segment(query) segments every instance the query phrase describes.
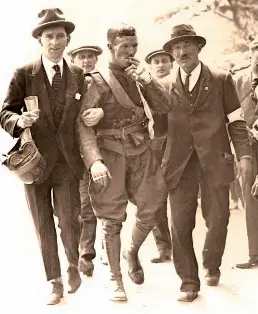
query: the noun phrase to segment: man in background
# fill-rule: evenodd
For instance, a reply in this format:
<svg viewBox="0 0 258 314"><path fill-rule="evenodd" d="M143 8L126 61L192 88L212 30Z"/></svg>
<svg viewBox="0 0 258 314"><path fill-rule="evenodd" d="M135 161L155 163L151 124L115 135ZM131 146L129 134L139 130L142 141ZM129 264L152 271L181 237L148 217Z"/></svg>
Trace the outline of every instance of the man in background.
<svg viewBox="0 0 258 314"><path fill-rule="evenodd" d="M96 252L94 247L96 238L97 219L95 215L91 204L90 197L88 192L89 184L89 172L85 167L83 178L80 182L81 211L80 217L82 226L80 241L80 256L79 269L87 276L92 276L94 269L94 265L92 261L96 256ZM83 69L84 74L86 83L89 84L91 80L90 74L96 67L97 62L99 57L102 53L102 49L98 46L90 45L85 45L83 46L77 47L68 53L71 57L71 61L78 66ZM103 242L102 247L101 260L103 264L107 264L107 261L104 249L103 248ZM91 109L88 109L85 114L89 113Z"/></svg>
<svg viewBox="0 0 258 314"><path fill-rule="evenodd" d="M258 266L258 207L257 190L258 160L258 36L250 43L250 53L251 61L249 66L237 72L234 76L236 87L242 108L244 112L244 118L248 127L252 146L252 173L247 183L246 189L243 190L245 202L247 231L249 250L249 260L244 263L237 264L236 267L243 269L250 269ZM254 191L252 191L252 187L254 184Z"/></svg>
<svg viewBox="0 0 258 314"><path fill-rule="evenodd" d="M168 223L167 208L167 204L168 192L164 197L164 199L160 207L157 212L157 224L153 229L153 233L156 244L159 252L159 256L151 259L151 263L162 263L171 260L172 246L171 241L171 237L169 228ZM155 78L160 79L170 74L173 64L173 60L172 55L162 49L161 49L150 52L145 59L146 63L150 65L150 69L151 73ZM154 151L158 161L161 166L166 145L166 141L167 127L168 121L167 114L163 114L153 113L154 125L154 138L151 143L151 146Z"/></svg>

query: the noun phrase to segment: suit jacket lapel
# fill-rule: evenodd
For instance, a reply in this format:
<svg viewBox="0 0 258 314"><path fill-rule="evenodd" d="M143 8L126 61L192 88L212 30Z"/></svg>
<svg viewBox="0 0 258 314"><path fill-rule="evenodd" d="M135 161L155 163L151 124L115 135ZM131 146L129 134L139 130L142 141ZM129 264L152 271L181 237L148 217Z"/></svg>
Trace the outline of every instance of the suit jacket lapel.
<svg viewBox="0 0 258 314"><path fill-rule="evenodd" d="M34 93L38 96L39 104L39 109L45 111L46 114L48 119L50 129L52 132L56 132L56 127L54 122L52 110L47 90L45 83L43 71L43 67L41 59L39 59L34 63L32 72L31 76L32 84L32 93Z"/></svg>
<svg viewBox="0 0 258 314"><path fill-rule="evenodd" d="M209 69L206 65L202 64L202 68L200 76L200 83L198 96L194 105L191 111L197 110L204 102L207 97L211 91L212 89L212 77Z"/></svg>
<svg viewBox="0 0 258 314"><path fill-rule="evenodd" d="M65 104L63 113L61 121L59 127L60 130L62 126L63 125L67 116L68 115L70 106L74 103L75 97L76 92L78 92L77 79L78 74L76 73L75 72L71 65L64 60L64 69L66 72L66 91Z"/></svg>
<svg viewBox="0 0 258 314"><path fill-rule="evenodd" d="M170 94L173 95L173 93L178 100L178 101L181 105L182 106L188 110L188 105L189 101L185 92L181 79L179 69L178 70L174 72L171 76L172 80L171 80L172 82L170 86Z"/></svg>

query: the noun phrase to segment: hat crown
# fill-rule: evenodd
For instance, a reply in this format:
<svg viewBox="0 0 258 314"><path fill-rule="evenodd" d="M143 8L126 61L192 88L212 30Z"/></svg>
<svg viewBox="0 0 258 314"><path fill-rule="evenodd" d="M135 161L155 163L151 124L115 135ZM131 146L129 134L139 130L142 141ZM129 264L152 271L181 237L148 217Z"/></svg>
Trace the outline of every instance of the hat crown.
<svg viewBox="0 0 258 314"><path fill-rule="evenodd" d="M183 24L179 24L181 25L176 25L176 26L172 28L171 39L176 38L174 37L187 36L196 36L196 33L191 25Z"/></svg>
<svg viewBox="0 0 258 314"><path fill-rule="evenodd" d="M65 19L63 16L63 12L58 8L51 8L49 9L45 9L41 11L38 15L38 16L40 19L38 25L40 25L51 22L60 21L64 21Z"/></svg>

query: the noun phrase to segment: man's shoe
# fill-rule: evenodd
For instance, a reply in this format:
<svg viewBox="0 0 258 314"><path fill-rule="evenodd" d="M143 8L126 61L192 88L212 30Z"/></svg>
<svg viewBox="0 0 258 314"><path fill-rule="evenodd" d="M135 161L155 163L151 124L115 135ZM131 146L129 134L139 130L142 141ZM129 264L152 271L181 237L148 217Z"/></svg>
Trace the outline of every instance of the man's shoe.
<svg viewBox="0 0 258 314"><path fill-rule="evenodd" d="M253 258L251 257L248 262L244 263L236 264L236 267L242 269L249 269L258 267L258 259L257 257Z"/></svg>
<svg viewBox="0 0 258 314"><path fill-rule="evenodd" d="M69 284L71 288L68 292L70 294L75 293L77 291L81 284L81 280L79 272L77 267L71 266L69 266L68 271L68 284Z"/></svg>
<svg viewBox="0 0 258 314"><path fill-rule="evenodd" d="M206 270L205 279L206 285L211 286L218 286L220 278L220 271L218 270L214 270L208 269Z"/></svg>
<svg viewBox="0 0 258 314"><path fill-rule="evenodd" d="M164 251L160 251L160 256L156 258L152 258L151 261L153 263L163 263L167 261L170 261L171 259L171 252Z"/></svg>
<svg viewBox="0 0 258 314"><path fill-rule="evenodd" d="M92 261L93 260L86 260L85 258L81 258L79 262L79 268L80 272L81 272L85 275L89 277L92 277L94 269L94 265Z"/></svg>
<svg viewBox="0 0 258 314"><path fill-rule="evenodd" d="M183 291L185 292L180 292L179 296L178 296L177 300L181 302L192 302L198 297L198 293L194 291Z"/></svg>
<svg viewBox="0 0 258 314"><path fill-rule="evenodd" d="M59 303L63 297L64 289L63 284L60 282L51 282L52 286L53 285L49 300L48 299L47 305L55 305Z"/></svg>
<svg viewBox="0 0 258 314"><path fill-rule="evenodd" d="M119 302L123 302L127 301L127 297L125 292L122 280L112 280L111 283L111 290L112 290L109 298L110 300Z"/></svg>
<svg viewBox="0 0 258 314"><path fill-rule="evenodd" d="M138 256L138 254L132 254L132 252L128 251L124 251L123 254L124 259L127 261L128 265L128 274L132 281L136 284L143 284L144 280L144 274L143 269L140 263Z"/></svg>

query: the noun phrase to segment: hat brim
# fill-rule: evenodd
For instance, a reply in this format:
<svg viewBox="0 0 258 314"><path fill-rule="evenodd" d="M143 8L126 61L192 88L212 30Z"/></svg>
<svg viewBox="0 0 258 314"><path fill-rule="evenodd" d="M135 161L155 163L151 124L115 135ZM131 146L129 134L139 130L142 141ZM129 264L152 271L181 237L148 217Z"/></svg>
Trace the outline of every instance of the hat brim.
<svg viewBox="0 0 258 314"><path fill-rule="evenodd" d="M35 28L32 32L32 36L35 38L37 38L42 32L45 29L52 26L63 26L66 30L68 35L72 33L73 32L75 28L75 24L71 22L63 20L58 20L60 21L53 21L42 24Z"/></svg>
<svg viewBox="0 0 258 314"><path fill-rule="evenodd" d="M150 64L152 58L158 55L165 55L170 57L171 62L175 61L174 60L174 59L171 54L166 51L158 51L160 52L156 52L148 54L145 58L145 62L148 64Z"/></svg>
<svg viewBox="0 0 258 314"><path fill-rule="evenodd" d="M84 51L91 51L95 53L97 57L98 56L101 55L103 51L100 47L94 46L91 46L87 47L80 47L77 49L72 50L67 53L68 55L72 57L74 55L79 52Z"/></svg>
<svg viewBox="0 0 258 314"><path fill-rule="evenodd" d="M194 40L201 44L202 48L206 45L206 39L204 37L195 35L182 35L184 36L179 36L169 40L169 41L164 44L163 49L164 51L169 52L171 51L171 46L181 41L189 39Z"/></svg>

